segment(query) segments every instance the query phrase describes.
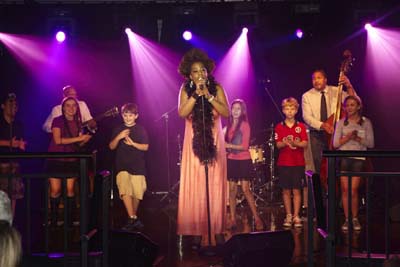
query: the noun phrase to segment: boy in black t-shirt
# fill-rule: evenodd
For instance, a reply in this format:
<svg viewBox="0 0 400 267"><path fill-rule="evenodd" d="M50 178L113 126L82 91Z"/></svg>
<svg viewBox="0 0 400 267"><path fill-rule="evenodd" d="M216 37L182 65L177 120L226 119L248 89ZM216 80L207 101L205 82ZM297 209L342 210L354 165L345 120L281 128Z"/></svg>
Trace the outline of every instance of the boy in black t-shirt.
<svg viewBox="0 0 400 267"><path fill-rule="evenodd" d="M113 129L111 142L109 144L110 150L116 150L116 178L119 194L125 206L128 216L128 222L122 229L128 231L144 227L137 216L137 212L140 201L143 199L143 195L146 190L146 173L144 152L148 150L149 144L147 132L142 126L136 123L138 116L138 109L136 104L128 103L121 107L121 113L123 120L123 124Z"/></svg>

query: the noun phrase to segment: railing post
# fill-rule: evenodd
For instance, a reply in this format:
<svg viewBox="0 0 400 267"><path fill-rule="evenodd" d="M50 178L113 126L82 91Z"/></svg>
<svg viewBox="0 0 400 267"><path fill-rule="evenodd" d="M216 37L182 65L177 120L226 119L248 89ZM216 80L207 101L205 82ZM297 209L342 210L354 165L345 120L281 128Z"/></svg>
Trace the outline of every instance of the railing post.
<svg viewBox="0 0 400 267"><path fill-rule="evenodd" d="M335 267L335 244L336 240L335 233L335 217L336 189L335 165L335 157L328 157L328 236L326 240L327 252L327 267Z"/></svg>
<svg viewBox="0 0 400 267"><path fill-rule="evenodd" d="M80 158L80 224L81 246L80 256L81 260L81 266L84 267L88 266L88 241L84 238L88 230L88 221L87 217L88 211L88 202L87 204L88 189L87 164L88 158Z"/></svg>
<svg viewBox="0 0 400 267"><path fill-rule="evenodd" d="M390 193L389 186L389 179L391 178L386 177L384 178L385 182L385 256L387 260L389 258L390 250L390 244L389 240L390 232L389 223L390 225L389 214Z"/></svg>
<svg viewBox="0 0 400 267"><path fill-rule="evenodd" d="M108 171L103 171L101 172L102 182L102 229L103 227L102 236L102 246L103 252L102 265L103 267L107 267L108 265L109 251L108 252L109 234L109 221L108 223L109 218L110 196L110 192L111 186L110 188L111 180L111 173Z"/></svg>
<svg viewBox="0 0 400 267"><path fill-rule="evenodd" d="M312 174L306 174L308 191L307 204L307 211L308 209L307 216L307 228L308 233L307 238L308 238L307 247L308 252L307 257L307 267L313 267L314 265L314 259L313 255L314 249L314 224L313 220L315 211L314 210L313 193L314 191L312 179Z"/></svg>
<svg viewBox="0 0 400 267"><path fill-rule="evenodd" d="M368 266L370 266L371 262L371 253L370 234L370 228L371 212L370 214L371 194L370 190L371 186L371 177L367 176L366 179L366 242L367 254L367 258Z"/></svg>
<svg viewBox="0 0 400 267"><path fill-rule="evenodd" d="M31 253L31 207L30 203L31 193L31 183L30 179L26 179L26 192L25 196L26 212L27 219L26 224L26 234L27 240L26 242L27 246L26 251L27 255L30 255Z"/></svg>
<svg viewBox="0 0 400 267"><path fill-rule="evenodd" d="M348 266L352 267L351 266L352 258L352 243L353 227L353 223L352 204L352 175L348 175L347 177L348 179L347 184L348 182L347 202L348 208L347 206L348 218L348 256L347 260L348 262Z"/></svg>
<svg viewBox="0 0 400 267"><path fill-rule="evenodd" d="M48 206L49 197L48 182L48 178L45 178L44 181L43 185L44 189L44 218L43 224L45 227L45 252L47 256L49 253L49 225L48 221L49 217Z"/></svg>
<svg viewBox="0 0 400 267"><path fill-rule="evenodd" d="M68 223L68 206L69 204L67 198L67 177L63 177L62 179L63 197L64 207L63 216L64 220L63 231L63 237L64 235L63 241L63 245L64 249L63 251L64 255L63 262L64 266L67 266L67 262L68 254L67 256L68 248L68 226L69 228L67 221Z"/></svg>

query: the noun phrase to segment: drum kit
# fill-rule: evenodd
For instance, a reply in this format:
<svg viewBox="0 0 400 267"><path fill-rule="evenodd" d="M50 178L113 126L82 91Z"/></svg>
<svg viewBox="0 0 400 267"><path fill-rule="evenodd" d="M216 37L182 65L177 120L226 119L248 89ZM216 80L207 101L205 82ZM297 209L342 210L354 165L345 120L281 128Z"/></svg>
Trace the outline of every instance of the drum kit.
<svg viewBox="0 0 400 267"><path fill-rule="evenodd" d="M253 145L249 147L250 156L252 161L254 177L251 181L251 187L256 204L256 206L265 205L281 204L280 197L280 193L276 185L278 179L275 175L275 140L274 136L273 125L269 130L269 137L265 144L259 145ZM242 205L242 201L245 199L243 194L238 194L237 203Z"/></svg>

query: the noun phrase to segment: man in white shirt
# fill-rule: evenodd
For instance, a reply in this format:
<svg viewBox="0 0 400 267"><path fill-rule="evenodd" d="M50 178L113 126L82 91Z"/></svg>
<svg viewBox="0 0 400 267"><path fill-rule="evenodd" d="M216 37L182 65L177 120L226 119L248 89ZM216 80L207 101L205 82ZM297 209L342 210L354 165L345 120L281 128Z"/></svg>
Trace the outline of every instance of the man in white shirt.
<svg viewBox="0 0 400 267"><path fill-rule="evenodd" d="M338 97L338 87L327 85L327 76L324 70L318 69L313 72L312 77L312 81L313 87L302 95L302 112L304 121L308 125L310 132L310 142L313 160L316 173L320 174L320 169L322 157L322 151L329 148L327 135L332 135L334 130L333 125L327 122L326 119L336 112L336 108ZM347 89L347 91L343 90L341 103L347 95L356 95L356 93L348 78L343 74L339 79L339 83L344 85ZM326 105L325 109L321 106L322 100L322 95L324 95ZM325 115L321 115L321 111L326 114Z"/></svg>
<svg viewBox="0 0 400 267"><path fill-rule="evenodd" d="M87 124L90 129L95 129L96 127L96 123L92 116L91 115L90 111L87 105L84 101L78 101L80 113L81 113L82 122L83 124ZM45 132L50 133L52 132L51 129L53 119L57 117L62 115L62 113L61 104L52 108L52 110L50 114L47 118L42 127L42 128ZM77 93L76 89L72 86L68 85L63 88L63 97L72 97L77 98Z"/></svg>

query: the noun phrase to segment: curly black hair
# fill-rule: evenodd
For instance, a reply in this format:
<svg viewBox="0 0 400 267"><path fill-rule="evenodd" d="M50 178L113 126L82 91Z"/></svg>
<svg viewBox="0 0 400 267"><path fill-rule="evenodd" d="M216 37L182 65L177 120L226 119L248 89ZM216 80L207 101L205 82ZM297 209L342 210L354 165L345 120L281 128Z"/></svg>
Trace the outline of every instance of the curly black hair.
<svg viewBox="0 0 400 267"><path fill-rule="evenodd" d="M187 79L189 79L192 64L196 62L201 62L207 70L208 73L210 73L214 70L215 66L215 62L211 59L208 56L203 50L196 48L192 48L192 49L185 53L185 54L181 60L177 71Z"/></svg>
<svg viewBox="0 0 400 267"><path fill-rule="evenodd" d="M215 160L216 156L216 147L214 144L212 129L214 125L213 108L211 104L203 97L199 97L196 102L192 112L192 125L194 136L193 134L192 145L194 154L198 157L201 162L211 162ZM207 86L210 93L216 97L217 91L217 84L214 78L210 73L214 70L215 64L213 60L209 58L205 52L197 48L193 48L184 55L179 66L178 70L185 78L184 88L189 99L196 89L190 81L191 66L196 62L201 62L207 70L208 76ZM204 122L203 119L203 113L204 115Z"/></svg>

